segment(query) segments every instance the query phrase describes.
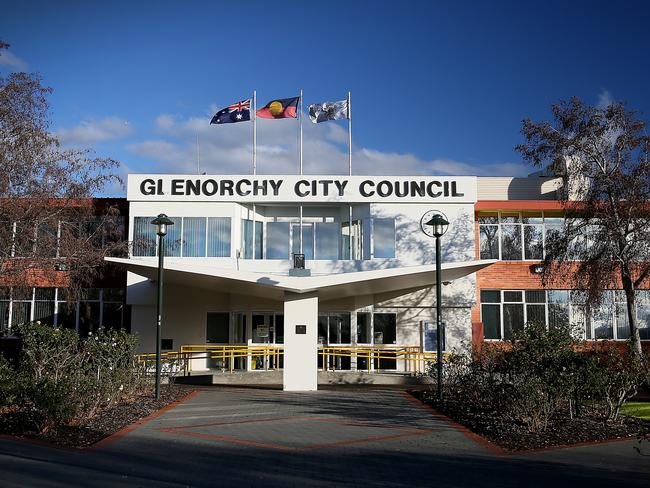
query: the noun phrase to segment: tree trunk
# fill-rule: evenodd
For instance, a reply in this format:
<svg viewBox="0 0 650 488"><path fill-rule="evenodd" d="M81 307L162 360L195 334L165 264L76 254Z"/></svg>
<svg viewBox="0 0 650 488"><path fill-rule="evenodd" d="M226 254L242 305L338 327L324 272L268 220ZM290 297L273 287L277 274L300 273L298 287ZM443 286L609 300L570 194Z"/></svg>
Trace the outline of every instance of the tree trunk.
<svg viewBox="0 0 650 488"><path fill-rule="evenodd" d="M640 360L642 356L642 349L636 311L636 297L633 283L630 275L625 268L622 271L622 282L626 297L628 321L630 329L631 349L636 360Z"/></svg>

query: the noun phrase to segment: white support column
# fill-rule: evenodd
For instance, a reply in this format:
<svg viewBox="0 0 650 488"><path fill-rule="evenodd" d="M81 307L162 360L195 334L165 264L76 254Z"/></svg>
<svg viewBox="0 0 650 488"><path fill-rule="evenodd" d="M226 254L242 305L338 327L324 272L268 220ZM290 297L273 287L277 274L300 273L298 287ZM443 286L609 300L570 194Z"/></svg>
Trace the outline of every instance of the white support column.
<svg viewBox="0 0 650 488"><path fill-rule="evenodd" d="M317 293L309 293L301 294L289 292L285 292L284 307L284 320L285 324L284 343L283 390L288 391L317 391L317 363L318 345L317 341L318 331L318 298Z"/></svg>

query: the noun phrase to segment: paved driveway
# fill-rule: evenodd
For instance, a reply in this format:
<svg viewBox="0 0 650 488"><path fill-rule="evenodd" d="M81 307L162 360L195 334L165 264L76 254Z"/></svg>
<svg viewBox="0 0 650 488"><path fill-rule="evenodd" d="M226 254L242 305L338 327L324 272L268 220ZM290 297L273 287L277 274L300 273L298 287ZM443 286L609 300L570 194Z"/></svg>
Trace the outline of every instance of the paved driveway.
<svg viewBox="0 0 650 488"><path fill-rule="evenodd" d="M371 388L342 388L309 393L286 393L275 390L213 388L203 390L182 404L119 438L92 450L70 451L6 440L0 441L0 486L256 486L329 486L342 484L365 486L541 486L554 488L558 486L650 486L650 457L639 456L633 449L634 441L513 456L499 455L440 418L399 390Z"/></svg>

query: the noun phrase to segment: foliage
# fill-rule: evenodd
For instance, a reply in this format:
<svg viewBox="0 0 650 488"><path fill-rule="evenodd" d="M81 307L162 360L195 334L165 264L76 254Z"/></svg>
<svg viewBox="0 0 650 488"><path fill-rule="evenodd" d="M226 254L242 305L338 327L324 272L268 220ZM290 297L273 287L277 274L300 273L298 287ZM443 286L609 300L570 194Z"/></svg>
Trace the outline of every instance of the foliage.
<svg viewBox="0 0 650 488"><path fill-rule="evenodd" d="M601 414L604 421L617 421L622 406L636 391L637 387L647 378L643 365L630 366L629 352L621 353L615 345L609 344L594 353L581 351L571 328L556 328L546 329L542 324L528 323L524 330L517 333L512 341L498 345L485 345L483 350L474 358L453 355L445 362L444 397L452 401L461 402L465 408L476 413L495 415L526 425L529 431L538 432L546 430L554 418L561 417L572 419L588 414Z"/></svg>
<svg viewBox="0 0 650 488"><path fill-rule="evenodd" d="M19 72L0 78L0 198L3 202L0 208L0 278L4 284L12 286L32 286L36 278L42 282L64 279L73 294L86 287L99 275L104 256L122 253L125 245L120 242L122 232L117 209L108 204L98 210L92 198L121 181L115 172L119 163L109 158L95 157L89 149L64 148L50 130L48 97L53 90L43 86L41 78L34 74ZM0 42L0 57L7 45Z"/></svg>
<svg viewBox="0 0 650 488"><path fill-rule="evenodd" d="M57 329L36 323L19 326L16 331L24 344L19 369L14 371L4 363L0 363L0 398L5 399L5 405L14 405L40 432L70 422L80 422L93 416L102 409L142 394L146 387L145 373L135 360L136 338L122 331L102 330L86 339L80 339L75 330Z"/></svg>
<svg viewBox="0 0 650 488"><path fill-rule="evenodd" d="M638 360L642 354L637 321L634 289L647 286L650 275L650 213L648 207L650 196L650 137L646 132L646 123L621 103L613 103L605 107L591 107L574 97L568 101L562 101L552 106L553 122L535 122L524 119L522 131L526 142L517 146L525 160L539 166L547 166L550 173L559 177L558 198L564 209L566 217L564 232L548 232L544 265L543 280L548 285L572 283L573 288L582 288L586 290L589 305L598 305L605 290L622 288L625 292L633 349Z"/></svg>

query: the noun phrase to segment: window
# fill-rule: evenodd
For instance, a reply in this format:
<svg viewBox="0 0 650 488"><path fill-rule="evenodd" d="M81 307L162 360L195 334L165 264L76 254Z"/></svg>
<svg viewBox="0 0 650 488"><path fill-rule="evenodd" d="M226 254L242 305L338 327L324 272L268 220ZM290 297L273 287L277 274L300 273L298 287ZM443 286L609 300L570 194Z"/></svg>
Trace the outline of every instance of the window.
<svg viewBox="0 0 650 488"><path fill-rule="evenodd" d="M522 253L521 236L521 227L519 224L519 214L509 214L501 213L501 251L503 260L521 260Z"/></svg>
<svg viewBox="0 0 650 488"><path fill-rule="evenodd" d="M44 324L54 325L55 321L55 288L35 288L34 312L33 321L39 321Z"/></svg>
<svg viewBox="0 0 650 488"><path fill-rule="evenodd" d="M253 220L244 219L242 228L243 236L242 240L243 242L243 259L253 259ZM254 259L262 259L263 251L263 223L255 220L255 254Z"/></svg>
<svg viewBox="0 0 650 488"><path fill-rule="evenodd" d="M174 222L174 225L167 225L167 233L164 238L165 256L174 257L181 257L182 217L169 217L170 220ZM155 229L156 226L150 224L151 227Z"/></svg>
<svg viewBox="0 0 650 488"><path fill-rule="evenodd" d="M371 313L367 312L357 312L357 344L371 344Z"/></svg>
<svg viewBox="0 0 650 488"><path fill-rule="evenodd" d="M551 327L572 326L585 340L602 339L627 340L630 335L625 296L622 290L606 291L600 304L589 307L585 291L578 290L503 290L481 290L481 310L485 339L510 339L516 331L523 329L524 324L535 322ZM639 290L637 294L637 316L642 340L650 339L650 290Z"/></svg>
<svg viewBox="0 0 650 488"><path fill-rule="evenodd" d="M302 229L302 254L304 254L306 260L314 260L314 223L304 223L303 221L302 228L299 223L297 224L292 224L292 254L301 254L300 243L300 234Z"/></svg>
<svg viewBox="0 0 650 488"><path fill-rule="evenodd" d="M185 257L201 257L206 255L206 219L202 217L184 217L183 223L182 255Z"/></svg>
<svg viewBox="0 0 650 488"><path fill-rule="evenodd" d="M484 327L484 335L485 339L501 339L501 309L500 305L501 299L501 295L500 291L481 290L481 303L482 319Z"/></svg>
<svg viewBox="0 0 650 488"><path fill-rule="evenodd" d="M231 257L231 217L208 217L207 257ZM260 241L259 251L261 254L261 243Z"/></svg>
<svg viewBox="0 0 650 488"><path fill-rule="evenodd" d="M549 327L553 327L557 328L569 326L569 293L565 290L547 290L548 304L548 321Z"/></svg>
<svg viewBox="0 0 650 488"><path fill-rule="evenodd" d="M381 218L379 219L373 219L373 258L395 258L395 219L389 219Z"/></svg>
<svg viewBox="0 0 650 488"><path fill-rule="evenodd" d="M498 213L489 213L478 217L479 223L480 257L480 259L499 259L499 236Z"/></svg>
<svg viewBox="0 0 650 488"><path fill-rule="evenodd" d="M156 244L157 240L156 227L150 223L155 217L134 217L133 246L133 256L156 256Z"/></svg>
<svg viewBox="0 0 650 488"><path fill-rule="evenodd" d="M564 221L560 213L551 211L546 212L482 212L478 214L479 234L479 255L481 259L524 260L543 260L546 242L563 231Z"/></svg>
<svg viewBox="0 0 650 488"><path fill-rule="evenodd" d="M396 313L373 313L374 329L374 344L396 344Z"/></svg>
<svg viewBox="0 0 650 488"><path fill-rule="evenodd" d="M290 224L287 222L268 222L266 232L266 259L289 259Z"/></svg>
<svg viewBox="0 0 650 488"><path fill-rule="evenodd" d="M315 224L315 259L330 260L335 260L339 259L339 224L335 222L329 223L319 222Z"/></svg>
<svg viewBox="0 0 650 488"><path fill-rule="evenodd" d="M362 220L353 220L351 227L349 222L343 222L341 228L342 239L341 240L341 255L343 259L348 259L359 260L363 259L362 252L363 248L362 237ZM350 256L350 249L352 253Z"/></svg>

